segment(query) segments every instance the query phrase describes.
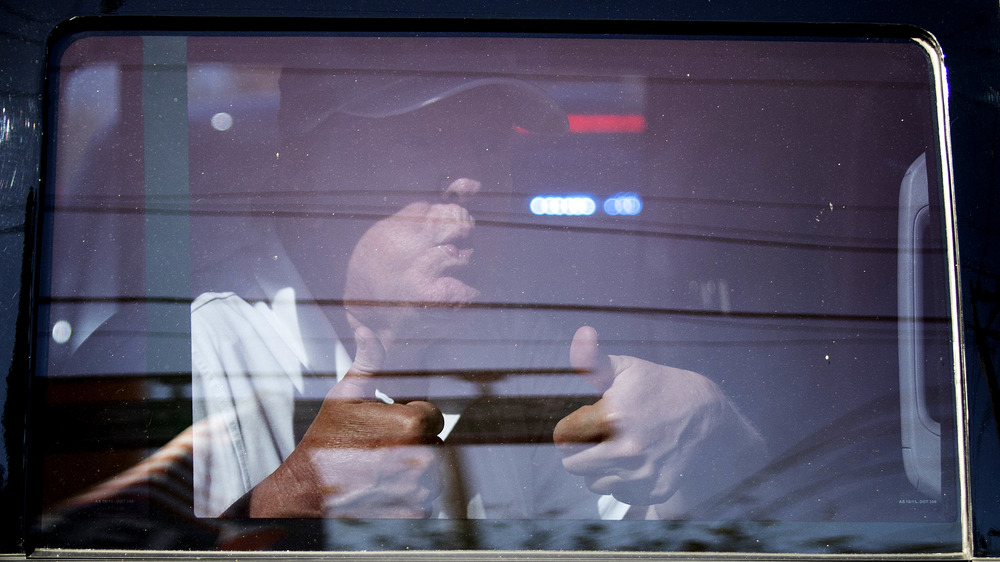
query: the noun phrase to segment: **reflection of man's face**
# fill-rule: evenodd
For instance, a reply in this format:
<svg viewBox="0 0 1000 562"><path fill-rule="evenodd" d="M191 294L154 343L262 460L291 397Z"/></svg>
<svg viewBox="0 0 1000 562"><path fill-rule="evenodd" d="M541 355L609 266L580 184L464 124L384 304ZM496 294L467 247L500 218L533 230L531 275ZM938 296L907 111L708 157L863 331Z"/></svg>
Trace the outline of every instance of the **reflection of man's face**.
<svg viewBox="0 0 1000 562"><path fill-rule="evenodd" d="M369 120L361 146L371 149L375 194L385 193L388 200L404 203L401 209L370 227L356 245L349 260L344 295L354 319L374 329L390 329L398 335L417 328L425 328L435 308L469 304L480 294L475 282L477 269L488 267L473 244L472 237L480 201L506 201L509 179L507 143L512 132L510 120L482 111L481 107L454 102L442 102L400 117ZM387 303L387 306L360 306L360 302Z"/></svg>

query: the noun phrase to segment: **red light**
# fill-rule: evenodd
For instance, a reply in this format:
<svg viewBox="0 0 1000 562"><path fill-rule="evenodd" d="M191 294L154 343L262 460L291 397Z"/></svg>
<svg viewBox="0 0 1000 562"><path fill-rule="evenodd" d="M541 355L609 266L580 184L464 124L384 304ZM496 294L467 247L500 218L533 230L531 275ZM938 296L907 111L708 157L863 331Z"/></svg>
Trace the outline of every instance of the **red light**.
<svg viewBox="0 0 1000 562"><path fill-rule="evenodd" d="M629 114L625 115L617 114L572 114L567 116L569 123L569 131L573 133L643 133L646 129L646 121L643 115Z"/></svg>

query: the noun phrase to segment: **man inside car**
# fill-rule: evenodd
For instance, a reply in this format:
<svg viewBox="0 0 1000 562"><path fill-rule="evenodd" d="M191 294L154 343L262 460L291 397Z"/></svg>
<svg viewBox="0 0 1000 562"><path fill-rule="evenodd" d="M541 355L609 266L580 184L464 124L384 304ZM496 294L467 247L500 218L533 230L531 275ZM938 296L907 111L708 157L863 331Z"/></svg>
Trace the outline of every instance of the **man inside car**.
<svg viewBox="0 0 1000 562"><path fill-rule="evenodd" d="M498 78L439 76L313 76L286 72L282 79L282 149L277 158L277 183L257 204L266 216L264 253L252 265L252 275L267 298L254 302L237 293L206 293L191 306L195 421L205 429L194 440L195 512L197 516L399 518L678 518L696 516L699 505L747 475L764 456L762 438L715 383L699 374L601 350L596 329L584 325L570 338L552 346L500 346L500 341L548 341L554 337L543 319L489 305L495 270L517 253L503 239L511 195L511 145L519 134L557 134L565 129L565 116L546 94L528 83ZM546 442L488 442L451 448L454 428L500 398L566 393L597 392L600 398L555 419ZM314 212L313 200L341 196L328 217ZM559 373L568 376L532 377L532 371ZM469 351L470 333L484 346ZM303 407L309 397L319 404L316 412Z"/></svg>

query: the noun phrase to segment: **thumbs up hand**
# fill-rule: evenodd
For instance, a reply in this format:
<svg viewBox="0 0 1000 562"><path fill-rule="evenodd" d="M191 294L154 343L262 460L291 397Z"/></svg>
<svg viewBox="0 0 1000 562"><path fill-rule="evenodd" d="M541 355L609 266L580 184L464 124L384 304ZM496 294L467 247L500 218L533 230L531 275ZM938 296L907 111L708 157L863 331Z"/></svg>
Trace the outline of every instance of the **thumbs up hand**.
<svg viewBox="0 0 1000 562"><path fill-rule="evenodd" d="M430 402L416 401L405 404L386 404L373 399L377 377L385 359L385 351L377 336L369 328L359 327L356 331L358 350L354 363L346 375L327 395L316 417L297 446L279 468L254 489L249 511L253 517L296 517L417 518L430 516L432 501L440 494L439 461L435 445L441 444L437 436L443 428L443 418L439 410Z"/></svg>
<svg viewBox="0 0 1000 562"><path fill-rule="evenodd" d="M588 379L604 394L595 404L580 408L561 420L554 430L554 441L562 451L564 468L571 473L583 476L589 489L597 494L610 494L620 501L634 505L662 504L673 498L671 512L657 510L661 515L680 516L687 507L732 483L741 475L745 465L736 467L732 462L738 456L763 453L763 441L753 428L735 409L715 383L697 373L656 364L633 357L601 354L596 331L585 325L576 332L570 350L571 366Z"/></svg>

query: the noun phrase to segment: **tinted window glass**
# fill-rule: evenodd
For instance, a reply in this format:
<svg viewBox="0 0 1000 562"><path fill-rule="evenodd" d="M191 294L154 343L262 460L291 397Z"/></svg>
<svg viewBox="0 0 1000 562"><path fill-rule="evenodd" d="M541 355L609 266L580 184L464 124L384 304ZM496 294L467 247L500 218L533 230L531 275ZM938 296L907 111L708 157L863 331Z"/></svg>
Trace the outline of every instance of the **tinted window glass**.
<svg viewBox="0 0 1000 562"><path fill-rule="evenodd" d="M918 40L466 37L188 37L91 36L66 43L52 70L55 104L45 210L36 406L30 426L40 513L35 541L50 547L358 549L611 549L756 552L954 552L962 548L948 185L937 54Z"/></svg>

